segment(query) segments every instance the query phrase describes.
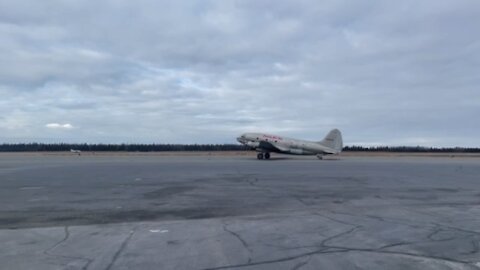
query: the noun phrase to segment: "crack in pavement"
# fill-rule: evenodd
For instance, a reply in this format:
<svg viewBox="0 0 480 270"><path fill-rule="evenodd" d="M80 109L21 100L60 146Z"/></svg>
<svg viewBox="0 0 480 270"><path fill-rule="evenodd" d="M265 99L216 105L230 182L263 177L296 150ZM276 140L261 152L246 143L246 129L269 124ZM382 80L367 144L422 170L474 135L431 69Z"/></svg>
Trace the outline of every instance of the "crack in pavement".
<svg viewBox="0 0 480 270"><path fill-rule="evenodd" d="M208 268L204 268L201 270L217 270L233 268L238 268L254 266L261 265L276 263L280 262L284 262L293 260L309 256L319 254L331 253L335 252L339 252L339 250L329 251L330 250L325 250L321 249L323 250L317 250L310 252L282 258L269 260L255 262L243 264L221 266Z"/></svg>
<svg viewBox="0 0 480 270"><path fill-rule="evenodd" d="M244 264L230 265L201 269L204 270L216 270L247 267L261 265L283 262L289 261L305 257L326 254L342 253L351 252L364 252L382 254L393 255L397 255L409 257L419 258L438 261L447 262L460 265L473 267L473 269L480 269L480 267L475 264L475 262L471 262L458 260L453 260L448 258L433 256L421 255L412 253L404 252L393 252L370 249L355 249L351 248L347 249L343 248L338 248L334 249L321 249L314 251L293 256L280 258L278 259L261 261L252 263Z"/></svg>
<svg viewBox="0 0 480 270"><path fill-rule="evenodd" d="M254 177L253 176L253 181L250 176L246 181L250 184L248 185L255 186L257 185L255 184L259 181L258 178Z"/></svg>
<svg viewBox="0 0 480 270"><path fill-rule="evenodd" d="M340 247L344 249L343 253L344 252L361 252L376 253L383 254L400 255L404 256L411 257L426 259L438 261L448 262L468 266L476 267L476 269L480 269L480 268L473 264L476 262L461 260L457 260L441 256L427 255L417 254L408 252L388 251L376 249L366 249L354 248L350 248Z"/></svg>
<svg viewBox="0 0 480 270"><path fill-rule="evenodd" d="M352 232L357 229L357 226L346 231L341 232L324 239L320 244L321 248L316 249L316 250L291 256L275 259L255 262L251 262L243 264L229 265L215 267L209 268L205 268L202 270L216 270L232 268L237 268L269 264L289 261L313 255L329 253L338 252L344 252L347 250L335 248L332 248L324 246L325 242Z"/></svg>
<svg viewBox="0 0 480 270"><path fill-rule="evenodd" d="M319 213L315 213L316 215L344 225L352 226L352 228L323 239L316 250L311 251L291 256L284 257L276 259L253 262L243 264L227 265L202 269L205 270L215 270L247 267L261 265L290 261L306 257L310 258L317 255L339 253L358 252L372 253L386 255L403 256L452 263L471 267L475 269L480 269L474 262L449 258L447 257L431 255L419 254L408 252L383 250L386 248L401 245L412 244L409 242L400 242L391 244L377 248L355 248L343 246L338 246L328 243L337 238L353 233L357 230L362 227L362 225L350 223L327 216ZM295 265L293 269L299 269L307 263L302 262ZM442 230L437 226L435 226L436 230L429 234L430 237ZM383 217L375 217L375 219L387 222ZM478 242L474 244L474 250L478 249ZM413 226L411 223L407 225ZM369 218L374 218L370 216Z"/></svg>
<svg viewBox="0 0 480 270"><path fill-rule="evenodd" d="M247 184L259 190L262 190L270 194L277 194L277 193L273 191L271 187L266 186L262 185L259 185L260 181L259 177L258 177L254 174L247 174L243 173L237 168L235 168L237 174L241 179L245 179L241 182L245 183L249 183Z"/></svg>
<svg viewBox="0 0 480 270"><path fill-rule="evenodd" d="M292 196L292 198L293 198L299 202L304 206L309 207L313 205L309 204L303 200L303 199L298 196L294 196L296 195Z"/></svg>
<svg viewBox="0 0 480 270"><path fill-rule="evenodd" d="M424 241L407 242L401 241L403 242L399 242L385 245L373 250L380 250L397 246L406 245L424 242ZM362 227L361 225L350 223L333 218L326 215L321 214L317 212L314 213L314 214L331 220L345 225L348 225L356 227L356 229ZM325 247L325 242L323 244ZM399 225L404 225L402 224L401 224Z"/></svg>
<svg viewBox="0 0 480 270"><path fill-rule="evenodd" d="M463 232L472 234L479 235L480 237L480 232L471 230L464 229L462 228L456 227L449 225L444 225L437 223L432 222L435 226L442 227L446 228Z"/></svg>
<svg viewBox="0 0 480 270"><path fill-rule="evenodd" d="M343 246L327 245L326 242L352 232L361 227L361 225L349 224L355 227L348 231L339 235L334 236L326 239L322 241L321 246L324 247L341 249L343 253L344 252L368 252L373 253L388 254L408 256L421 258L426 259L437 260L444 261L452 263L465 264L471 266L475 266L473 262L462 260L453 259L446 257L440 256L419 254L407 252L382 250L388 247L402 245L408 242L401 242L394 244L389 245L374 249L364 248L354 248ZM430 233L427 237L429 240L436 241L442 241L440 240L434 240L429 238L442 230L435 224L437 228L434 232ZM387 222L383 217L376 217L377 219L382 221ZM328 218L328 216L323 215L316 213L317 214ZM343 224L348 224L350 223L340 222ZM426 242L424 241L418 241L421 242Z"/></svg>
<svg viewBox="0 0 480 270"><path fill-rule="evenodd" d="M134 234L136 229L136 226L134 229L130 231L128 236L124 239L119 248L115 253L111 261L107 267L106 266L105 270L110 270L113 266L120 255L126 247L128 243Z"/></svg>
<svg viewBox="0 0 480 270"><path fill-rule="evenodd" d="M472 250L467 252L461 252L458 254L467 255L471 255L475 254L479 252L479 242L474 239L472 239L471 238L470 243L472 247Z"/></svg>
<svg viewBox="0 0 480 270"><path fill-rule="evenodd" d="M90 265L94 260L86 257L72 256L63 255L57 254L53 254L52 251L62 244L66 242L70 237L70 235L69 226L64 226L64 237L52 246L51 247L44 250L43 253L44 254L48 256L51 256L63 258L73 260L82 260L86 262L84 266L83 265L82 270L87 270Z"/></svg>
<svg viewBox="0 0 480 270"><path fill-rule="evenodd" d="M345 225L357 227L361 227L361 225L357 224L351 223L344 221L333 218L327 215L321 214L317 212L314 212L311 214L316 215L325 218L338 223ZM331 213L335 214L334 212L330 211Z"/></svg>
<svg viewBox="0 0 480 270"><path fill-rule="evenodd" d="M53 246L46 250L44 251L47 253L54 249L63 243L67 241L70 236L69 227L70 226L64 226L64 235L63 239L62 239L55 244Z"/></svg>
<svg viewBox="0 0 480 270"><path fill-rule="evenodd" d="M333 214L339 215L343 215L348 216L360 218L365 218L377 220L383 222L390 223L398 225L403 225L411 227L417 227L421 226L425 227L429 227L429 225L427 224L421 224L423 225L416 224L412 224L409 220L394 218L377 216L373 215L358 215L350 213L330 210L329 212ZM437 227L436 225L435 228Z"/></svg>
<svg viewBox="0 0 480 270"><path fill-rule="evenodd" d="M405 252L398 251L394 251L382 250L390 247L411 244L427 242L426 241L404 242L400 242L387 245L383 246L379 248L373 249L352 248L343 246L325 245L327 240L323 240L321 246L326 247L342 249L346 252L354 251L361 252L372 252L388 254L395 254L429 259L446 261L454 263L468 264L472 264L473 262L462 260L457 260L446 257L441 256L427 255ZM433 223L435 230L427 235L427 239L433 242L447 241L452 239L434 239L433 236L442 231L444 231L443 227L451 229L457 229L460 231L470 233L477 233L479 232L465 230L457 228L445 226L439 224ZM379 220L383 222L387 222L394 223L399 225L418 226L418 225L400 223L396 223L383 217L377 216L365 216ZM337 220L331 218L332 220L345 224L355 226L359 226L354 229L360 228L361 226ZM332 212L332 213L345 215L356 216L356 215L344 213ZM326 218L330 218L330 217L316 213L315 214ZM477 251L474 243L474 247L473 252ZM430 226L424 226L427 227L432 227Z"/></svg>
<svg viewBox="0 0 480 270"><path fill-rule="evenodd" d="M312 256L308 256L307 258L308 259L295 265L292 269L293 270L298 270L310 262Z"/></svg>
<svg viewBox="0 0 480 270"><path fill-rule="evenodd" d="M223 225L223 229L226 233L227 232L232 235L239 240L245 249L247 250L249 254L248 259L248 263L250 263L252 262L252 258L251 257L253 253L253 252L246 241L237 233L229 229L228 230L228 225L229 224L225 223Z"/></svg>
<svg viewBox="0 0 480 270"><path fill-rule="evenodd" d="M432 241L438 241L438 240L433 238L434 236L444 230L440 228L436 228L436 229L427 235L427 239L431 240Z"/></svg>
<svg viewBox="0 0 480 270"><path fill-rule="evenodd" d="M401 246L409 245L423 242L425 241L417 241L415 242L399 242L385 245L378 248L377 250L381 250L394 247Z"/></svg>
<svg viewBox="0 0 480 270"><path fill-rule="evenodd" d="M427 236L428 239L433 242L440 242L453 240L463 238L467 238L475 237L475 235L473 235L473 237L471 232L468 232L456 230L463 233L463 235L457 237L455 236L448 237L444 238L439 238L437 239L433 236L435 236L441 232L450 232L454 230L454 229L449 228L447 229L438 228Z"/></svg>
<svg viewBox="0 0 480 270"><path fill-rule="evenodd" d="M239 169L237 168L235 168L235 170L239 176L243 179L245 179L245 183L246 182L251 186L256 186L256 183L259 181L258 178L251 174L247 174L241 173Z"/></svg>

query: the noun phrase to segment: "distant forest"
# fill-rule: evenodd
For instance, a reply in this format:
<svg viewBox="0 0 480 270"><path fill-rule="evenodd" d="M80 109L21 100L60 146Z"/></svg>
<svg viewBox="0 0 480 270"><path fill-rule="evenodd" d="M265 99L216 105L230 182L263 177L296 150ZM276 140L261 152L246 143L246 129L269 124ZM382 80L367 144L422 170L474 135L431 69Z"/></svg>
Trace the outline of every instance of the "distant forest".
<svg viewBox="0 0 480 270"><path fill-rule="evenodd" d="M24 144L20 143L18 144L0 144L0 152L24 152L47 151L68 151L72 149L76 150L96 152L106 151L143 152L176 151L244 151L249 149L243 145L231 144L69 144L65 143L53 144L31 143Z"/></svg>
<svg viewBox="0 0 480 270"><path fill-rule="evenodd" d="M142 152L177 151L246 151L250 148L239 144L72 144L62 143L54 144L32 143L18 143L16 144L0 144L0 152L26 152L49 151L68 151L72 149L76 150L96 152L107 151ZM417 147L401 146L397 146L393 147L389 146L367 147L359 146L345 146L342 151L357 151L380 152L439 152L480 153L480 148L438 148L415 146Z"/></svg>

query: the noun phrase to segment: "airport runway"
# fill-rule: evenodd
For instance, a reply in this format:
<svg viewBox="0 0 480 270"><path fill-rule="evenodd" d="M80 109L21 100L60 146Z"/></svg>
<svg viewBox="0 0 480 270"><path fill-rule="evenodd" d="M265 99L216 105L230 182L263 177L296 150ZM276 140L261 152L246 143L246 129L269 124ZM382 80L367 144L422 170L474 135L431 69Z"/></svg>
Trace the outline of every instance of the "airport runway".
<svg viewBox="0 0 480 270"><path fill-rule="evenodd" d="M318 160L314 157L280 157L259 161L252 156L122 156L28 155L0 154L0 269L106 269L385 269L480 269L480 158L376 157L342 157L332 160Z"/></svg>

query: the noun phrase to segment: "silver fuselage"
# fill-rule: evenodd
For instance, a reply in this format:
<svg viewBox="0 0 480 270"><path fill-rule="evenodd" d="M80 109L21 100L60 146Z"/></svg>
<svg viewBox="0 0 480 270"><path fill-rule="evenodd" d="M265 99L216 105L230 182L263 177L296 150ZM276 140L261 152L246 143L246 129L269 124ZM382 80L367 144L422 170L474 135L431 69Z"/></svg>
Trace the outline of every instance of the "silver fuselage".
<svg viewBox="0 0 480 270"><path fill-rule="evenodd" d="M237 141L260 152L274 152L288 154L303 155L336 154L340 152L340 151L334 149L321 144L320 142L316 142L296 139L262 133L245 133L236 139Z"/></svg>

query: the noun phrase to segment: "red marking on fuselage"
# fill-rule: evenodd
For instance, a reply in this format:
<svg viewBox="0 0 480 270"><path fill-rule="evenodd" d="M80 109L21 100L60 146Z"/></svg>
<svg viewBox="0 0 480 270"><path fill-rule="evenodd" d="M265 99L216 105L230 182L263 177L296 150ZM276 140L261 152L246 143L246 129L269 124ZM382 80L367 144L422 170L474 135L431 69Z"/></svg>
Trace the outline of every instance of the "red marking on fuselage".
<svg viewBox="0 0 480 270"><path fill-rule="evenodd" d="M282 138L277 136L269 135L263 135L264 139L265 138L276 140L282 140Z"/></svg>

